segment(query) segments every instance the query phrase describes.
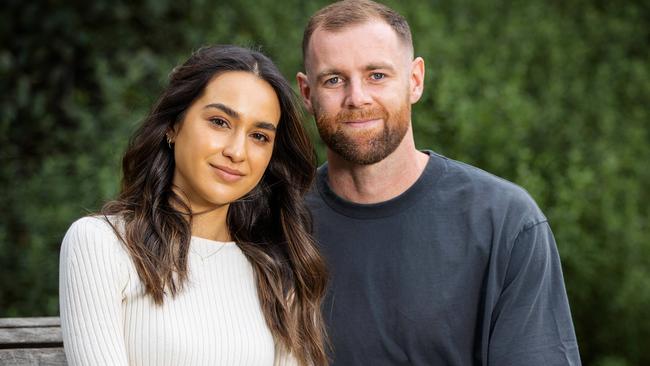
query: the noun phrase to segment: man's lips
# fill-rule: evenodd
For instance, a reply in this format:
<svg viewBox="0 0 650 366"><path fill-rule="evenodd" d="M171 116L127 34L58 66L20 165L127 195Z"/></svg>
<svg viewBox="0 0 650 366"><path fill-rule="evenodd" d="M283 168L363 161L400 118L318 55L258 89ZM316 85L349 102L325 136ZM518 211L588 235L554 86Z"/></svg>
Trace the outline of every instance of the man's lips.
<svg viewBox="0 0 650 366"><path fill-rule="evenodd" d="M214 170L216 174L224 180L228 182L233 182L238 180L242 178L245 174L239 170L231 168L221 165L209 164Z"/></svg>
<svg viewBox="0 0 650 366"><path fill-rule="evenodd" d="M361 120L357 120L345 121L342 123L347 126L354 127L366 127L371 126L381 121L381 119L365 119Z"/></svg>

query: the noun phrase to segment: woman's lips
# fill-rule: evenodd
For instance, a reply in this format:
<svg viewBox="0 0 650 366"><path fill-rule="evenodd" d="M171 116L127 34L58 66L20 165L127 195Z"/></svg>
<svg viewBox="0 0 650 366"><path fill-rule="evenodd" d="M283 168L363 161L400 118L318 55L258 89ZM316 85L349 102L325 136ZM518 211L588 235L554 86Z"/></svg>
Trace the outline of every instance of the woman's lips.
<svg viewBox="0 0 650 366"><path fill-rule="evenodd" d="M222 179L227 182L234 182L244 177L245 174L238 170L226 167L226 166L210 164L210 165L214 170L217 175Z"/></svg>

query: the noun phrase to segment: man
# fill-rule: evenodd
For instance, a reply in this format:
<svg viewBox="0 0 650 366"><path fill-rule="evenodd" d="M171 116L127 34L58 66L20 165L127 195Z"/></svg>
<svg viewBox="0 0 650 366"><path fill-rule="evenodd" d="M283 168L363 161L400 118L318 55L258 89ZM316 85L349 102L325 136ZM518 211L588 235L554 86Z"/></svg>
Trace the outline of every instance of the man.
<svg viewBox="0 0 650 366"><path fill-rule="evenodd" d="M308 198L315 222L315 233L332 273L330 288L323 309L332 343L334 365L580 365L580 360L556 246L546 218L522 188L478 169L431 152L419 152L414 145L410 108L422 95L425 69L422 57L414 58L409 26L399 14L382 5L365 0L338 2L322 9L311 18L303 38L304 73L296 75L306 108L314 115L320 135L327 146L328 162L319 168L317 185Z"/></svg>

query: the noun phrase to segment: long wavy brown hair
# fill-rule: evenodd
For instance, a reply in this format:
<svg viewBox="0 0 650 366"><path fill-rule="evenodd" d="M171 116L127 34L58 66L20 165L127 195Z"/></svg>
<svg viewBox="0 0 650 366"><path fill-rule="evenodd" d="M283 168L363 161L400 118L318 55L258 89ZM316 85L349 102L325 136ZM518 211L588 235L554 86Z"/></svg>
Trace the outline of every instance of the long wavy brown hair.
<svg viewBox="0 0 650 366"><path fill-rule="evenodd" d="M231 71L250 71L273 86L280 102L281 114L271 160L259 184L244 197L230 204L226 222L231 236L252 264L256 275L257 289L265 319L273 335L303 364L327 365L324 328L320 308L326 285L327 274L325 266L310 234L312 226L311 217L302 200L313 181L316 163L313 147L302 125L302 116L293 90L270 59L256 51L234 46L220 45L202 48L171 72L169 84L130 141L122 162L123 176L119 198L105 204L101 211L104 216L115 215L120 219L120 227L112 226L128 250L147 292L159 306L167 295L175 296L182 290L188 276L188 251L190 246L192 213L185 201L171 189L175 165L173 151L166 142L166 133L184 117L184 113L202 93L207 83L220 73Z"/></svg>

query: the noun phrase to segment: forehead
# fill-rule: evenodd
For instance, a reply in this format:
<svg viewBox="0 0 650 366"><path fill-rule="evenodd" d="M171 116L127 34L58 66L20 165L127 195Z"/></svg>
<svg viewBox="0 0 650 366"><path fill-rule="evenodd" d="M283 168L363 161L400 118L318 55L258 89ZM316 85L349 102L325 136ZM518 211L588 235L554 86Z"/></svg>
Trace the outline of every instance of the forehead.
<svg viewBox="0 0 650 366"><path fill-rule="evenodd" d="M196 107L203 109L208 104L220 103L225 105L239 113L242 119L247 119L277 123L280 118L280 105L278 97L272 86L266 81L250 72L240 71L229 71L216 76L207 84L201 97L194 103Z"/></svg>
<svg viewBox="0 0 650 366"><path fill-rule="evenodd" d="M356 25L352 25L339 30L330 31L320 27L315 30L309 42L306 66L311 69L332 68L339 68L344 65L357 65L361 67L371 63L388 63L395 64L397 59L401 59L408 55L408 50L405 44L399 38L396 32L385 22L378 20L373 20Z"/></svg>

